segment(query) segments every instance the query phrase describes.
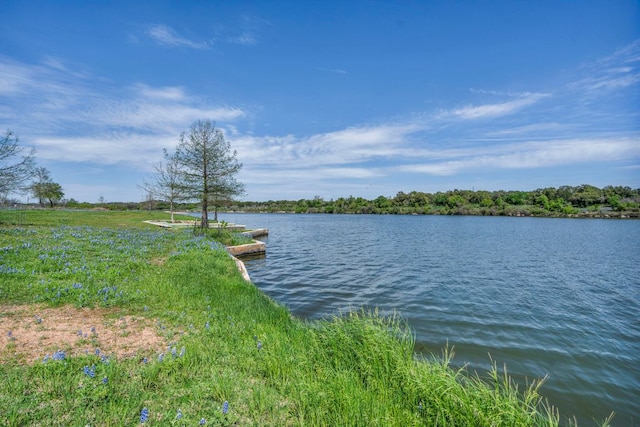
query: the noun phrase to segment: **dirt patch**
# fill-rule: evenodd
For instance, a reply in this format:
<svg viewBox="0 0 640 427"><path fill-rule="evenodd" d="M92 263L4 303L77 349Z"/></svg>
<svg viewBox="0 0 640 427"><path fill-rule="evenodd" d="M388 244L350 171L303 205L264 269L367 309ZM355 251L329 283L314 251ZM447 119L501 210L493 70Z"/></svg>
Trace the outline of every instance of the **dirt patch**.
<svg viewBox="0 0 640 427"><path fill-rule="evenodd" d="M58 350L64 351L67 357L86 353L95 354L97 348L102 355L119 358L140 357L156 354L166 348L166 340L158 334L153 321L144 317L130 316L118 316L118 309L100 309L76 308L69 306L48 309L38 305L1 305L0 310L0 363L9 360L16 360L21 363L30 364L42 360L47 354L51 355Z"/></svg>

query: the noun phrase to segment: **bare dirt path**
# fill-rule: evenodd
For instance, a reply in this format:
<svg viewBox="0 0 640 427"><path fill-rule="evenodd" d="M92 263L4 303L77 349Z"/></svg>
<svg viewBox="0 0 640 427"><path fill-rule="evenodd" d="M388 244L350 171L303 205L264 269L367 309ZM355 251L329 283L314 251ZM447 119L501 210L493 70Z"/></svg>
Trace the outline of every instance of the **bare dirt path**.
<svg viewBox="0 0 640 427"><path fill-rule="evenodd" d="M80 308L69 306L46 308L40 305L0 305L0 363L12 360L25 364L31 364L42 360L47 354L51 355L61 349L68 357L85 353L95 354L98 348L100 354L110 357L125 358L149 356L161 352L167 345L166 340L158 334L153 320L137 316L118 316L118 309Z"/></svg>

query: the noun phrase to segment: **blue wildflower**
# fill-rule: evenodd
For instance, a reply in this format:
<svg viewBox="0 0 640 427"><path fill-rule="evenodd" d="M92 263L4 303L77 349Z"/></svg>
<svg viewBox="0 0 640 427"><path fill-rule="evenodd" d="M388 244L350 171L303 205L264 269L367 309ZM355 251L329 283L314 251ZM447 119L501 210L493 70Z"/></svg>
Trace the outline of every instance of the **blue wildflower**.
<svg viewBox="0 0 640 427"><path fill-rule="evenodd" d="M227 401L226 400L223 404L222 408L222 412L225 416L228 412L229 408L229 402Z"/></svg>
<svg viewBox="0 0 640 427"><path fill-rule="evenodd" d="M65 352L61 350L58 350L53 354L52 359L55 360L64 360L65 358Z"/></svg>
<svg viewBox="0 0 640 427"><path fill-rule="evenodd" d="M171 353L174 359L175 358L177 357L177 352L176 347L172 347L171 352Z"/></svg>
<svg viewBox="0 0 640 427"><path fill-rule="evenodd" d="M181 410L179 409L177 410L176 419L181 419L183 416L183 414Z"/></svg>
<svg viewBox="0 0 640 427"><path fill-rule="evenodd" d="M160 353L158 356L158 360L159 362L163 362L164 357L164 353Z"/></svg>
<svg viewBox="0 0 640 427"><path fill-rule="evenodd" d="M104 354L101 356L101 360L103 364L109 364L109 358L105 355Z"/></svg>
<svg viewBox="0 0 640 427"><path fill-rule="evenodd" d="M144 364L148 363L148 358L146 357L144 357L142 361Z"/></svg>
<svg viewBox="0 0 640 427"><path fill-rule="evenodd" d="M199 425L205 425L206 423L206 419L204 418L202 418L199 423Z"/></svg>
<svg viewBox="0 0 640 427"><path fill-rule="evenodd" d="M259 340L258 339L257 345L257 349L260 350L261 350L263 346L261 341Z"/></svg>
<svg viewBox="0 0 640 427"><path fill-rule="evenodd" d="M210 327L210 323L208 320L205 325L205 328L208 330Z"/></svg>
<svg viewBox="0 0 640 427"><path fill-rule="evenodd" d="M100 350L101 349L97 348L95 350L95 355L100 355Z"/></svg>
<svg viewBox="0 0 640 427"><path fill-rule="evenodd" d="M102 383L104 384L107 384L108 383L108 379L109 378L105 377L102 379Z"/></svg>
<svg viewBox="0 0 640 427"><path fill-rule="evenodd" d="M95 369L96 369L95 365L94 365L90 367L88 366L84 366L83 371L84 374L92 378L95 377Z"/></svg>
<svg viewBox="0 0 640 427"><path fill-rule="evenodd" d="M43 363L46 363L50 358L49 354L46 354L43 359Z"/></svg>
<svg viewBox="0 0 640 427"><path fill-rule="evenodd" d="M146 407L145 407L141 410L140 417L140 423L144 423L148 420L149 414L148 408Z"/></svg>

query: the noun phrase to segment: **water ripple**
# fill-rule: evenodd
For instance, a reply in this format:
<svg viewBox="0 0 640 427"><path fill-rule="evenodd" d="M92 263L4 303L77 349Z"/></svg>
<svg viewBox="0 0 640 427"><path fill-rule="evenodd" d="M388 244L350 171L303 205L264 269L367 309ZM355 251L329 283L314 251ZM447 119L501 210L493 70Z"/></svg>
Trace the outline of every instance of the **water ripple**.
<svg viewBox="0 0 640 427"><path fill-rule="evenodd" d="M640 221L623 221L517 218L317 215L247 215L226 215L223 220L270 228L266 259L248 261L247 267L254 282L268 295L291 309L296 316L314 319L361 307L378 307L383 314L401 313L415 331L417 351L438 354L447 343L455 347L455 363L483 373L491 366L491 360L507 365L510 373L524 382L550 375L542 391L564 414L575 414L581 425L592 425L592 419L602 419L615 409L614 425L640 425L640 260L640 253L635 248L640 240Z"/></svg>

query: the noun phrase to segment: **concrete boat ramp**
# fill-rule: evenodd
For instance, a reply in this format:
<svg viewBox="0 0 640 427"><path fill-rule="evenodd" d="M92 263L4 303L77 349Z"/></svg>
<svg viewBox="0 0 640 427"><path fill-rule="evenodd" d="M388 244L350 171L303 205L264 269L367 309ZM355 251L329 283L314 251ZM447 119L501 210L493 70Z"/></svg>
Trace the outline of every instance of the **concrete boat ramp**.
<svg viewBox="0 0 640 427"><path fill-rule="evenodd" d="M254 242L247 244L227 247L228 252L233 256L237 256L258 254L266 252L266 243L254 239L264 236L268 236L269 230L265 228L246 230L246 226L237 224L229 223L222 224L220 223L210 223L209 229L222 229L239 233L254 240ZM176 222L147 220L146 223L164 228L174 229L181 229L195 227L199 224L199 220L191 221L174 221Z"/></svg>

